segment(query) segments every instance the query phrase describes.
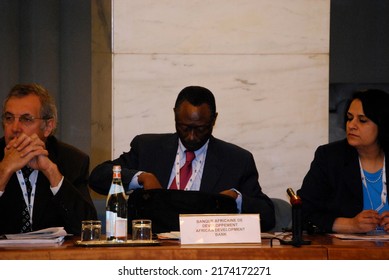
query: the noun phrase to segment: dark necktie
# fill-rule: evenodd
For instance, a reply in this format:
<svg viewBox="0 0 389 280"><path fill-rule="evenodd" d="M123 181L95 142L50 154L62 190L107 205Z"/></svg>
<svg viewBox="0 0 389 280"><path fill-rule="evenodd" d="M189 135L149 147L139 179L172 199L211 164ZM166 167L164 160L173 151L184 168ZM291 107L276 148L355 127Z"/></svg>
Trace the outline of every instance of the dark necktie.
<svg viewBox="0 0 389 280"><path fill-rule="evenodd" d="M194 160L195 156L194 152L192 151L185 151L186 156L186 160L185 164L181 167L180 172L180 186L178 189L176 182L176 181L175 177L171 185L170 189L177 189L184 190L186 186L188 181L192 174L192 161Z"/></svg>
<svg viewBox="0 0 389 280"><path fill-rule="evenodd" d="M32 230L32 226L30 220L30 218L29 205L26 205L25 209L22 212L22 227L21 232L29 232ZM30 183L29 177L30 175L33 171L34 170L26 166L22 169L22 170L23 175L27 192L28 200L28 204L31 204L30 203L32 188L31 181Z"/></svg>

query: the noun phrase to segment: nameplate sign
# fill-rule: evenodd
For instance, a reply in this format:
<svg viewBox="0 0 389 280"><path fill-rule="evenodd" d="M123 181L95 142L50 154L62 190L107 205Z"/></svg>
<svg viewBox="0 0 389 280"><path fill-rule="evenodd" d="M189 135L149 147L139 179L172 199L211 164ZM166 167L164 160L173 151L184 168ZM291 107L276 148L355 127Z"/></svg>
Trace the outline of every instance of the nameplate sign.
<svg viewBox="0 0 389 280"><path fill-rule="evenodd" d="M181 244L204 244L227 243L261 243L260 221L259 214L203 214L199 215L189 214L179 214Z"/></svg>

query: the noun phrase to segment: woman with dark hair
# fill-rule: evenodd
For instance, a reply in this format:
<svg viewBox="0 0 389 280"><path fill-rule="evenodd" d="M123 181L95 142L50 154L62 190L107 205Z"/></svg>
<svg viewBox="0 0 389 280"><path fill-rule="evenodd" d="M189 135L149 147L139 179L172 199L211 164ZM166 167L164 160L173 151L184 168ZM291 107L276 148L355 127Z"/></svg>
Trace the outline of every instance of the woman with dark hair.
<svg viewBox="0 0 389 280"><path fill-rule="evenodd" d="M303 202L303 218L306 223L314 226L321 232L356 233L366 233L370 232L379 233L389 232L389 209L386 183L388 176L387 166L389 158L388 154L389 136L389 94L381 90L371 89L364 91L359 91L354 93L347 107L345 115L346 121L346 139L321 146L316 150L314 159L298 193Z"/></svg>

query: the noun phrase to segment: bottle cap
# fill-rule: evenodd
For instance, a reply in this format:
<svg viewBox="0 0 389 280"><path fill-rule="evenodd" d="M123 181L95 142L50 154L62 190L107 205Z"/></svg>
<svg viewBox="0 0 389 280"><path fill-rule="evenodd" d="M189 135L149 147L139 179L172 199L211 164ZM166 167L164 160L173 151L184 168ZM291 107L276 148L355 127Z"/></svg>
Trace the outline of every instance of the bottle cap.
<svg viewBox="0 0 389 280"><path fill-rule="evenodd" d="M120 172L121 170L121 166L119 165L114 165L113 168L114 173L116 170L116 172Z"/></svg>

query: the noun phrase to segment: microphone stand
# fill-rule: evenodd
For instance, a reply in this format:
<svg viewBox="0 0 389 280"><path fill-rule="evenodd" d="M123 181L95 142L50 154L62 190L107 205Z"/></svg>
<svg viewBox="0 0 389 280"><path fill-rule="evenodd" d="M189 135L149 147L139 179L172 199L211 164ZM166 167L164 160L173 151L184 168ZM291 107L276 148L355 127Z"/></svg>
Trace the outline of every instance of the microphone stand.
<svg viewBox="0 0 389 280"><path fill-rule="evenodd" d="M280 243L284 245L292 245L296 247L300 247L302 245L310 245L311 241L307 240L303 240L302 235L302 217L301 213L302 201L300 197L296 195L292 189L288 187L287 192L287 193L290 199L290 202L292 206L292 240L280 240Z"/></svg>

